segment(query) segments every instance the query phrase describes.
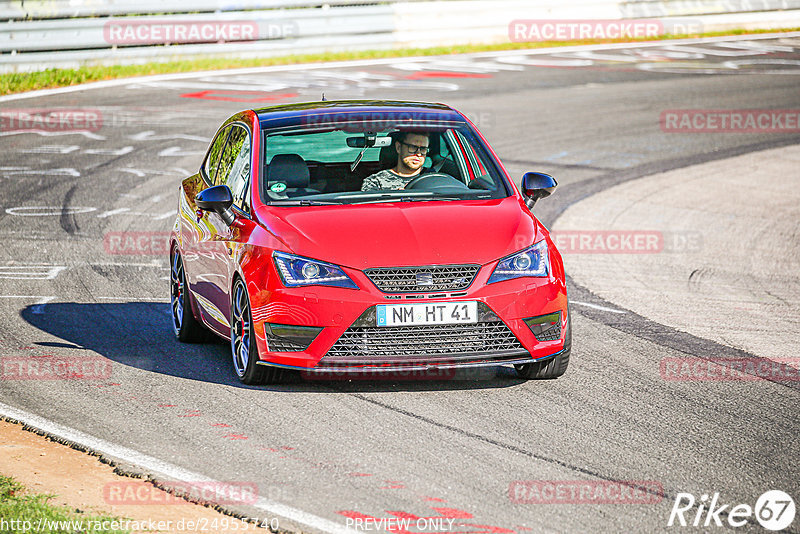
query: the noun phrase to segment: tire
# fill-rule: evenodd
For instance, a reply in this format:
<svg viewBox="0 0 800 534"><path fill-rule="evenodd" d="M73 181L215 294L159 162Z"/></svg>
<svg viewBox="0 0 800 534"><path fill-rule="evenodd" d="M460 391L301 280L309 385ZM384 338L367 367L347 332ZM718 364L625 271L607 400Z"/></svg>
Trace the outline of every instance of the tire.
<svg viewBox="0 0 800 534"><path fill-rule="evenodd" d="M569 362L571 350L572 335L571 326L571 314L568 310L568 319L566 329L565 341L563 351L554 357L540 362L534 362L527 364L514 365L518 376L525 379L552 379L560 377L566 372Z"/></svg>
<svg viewBox="0 0 800 534"><path fill-rule="evenodd" d="M192 311L182 258L177 249L173 249L171 256L170 299L173 332L178 340L185 343L196 343L206 341L208 337L206 329L195 317Z"/></svg>
<svg viewBox="0 0 800 534"><path fill-rule="evenodd" d="M253 323L248 294L242 278L237 278L232 290L231 309L231 352L235 372L242 383L249 385L258 385L279 382L282 377L282 369L270 366L258 365L259 357L253 333Z"/></svg>

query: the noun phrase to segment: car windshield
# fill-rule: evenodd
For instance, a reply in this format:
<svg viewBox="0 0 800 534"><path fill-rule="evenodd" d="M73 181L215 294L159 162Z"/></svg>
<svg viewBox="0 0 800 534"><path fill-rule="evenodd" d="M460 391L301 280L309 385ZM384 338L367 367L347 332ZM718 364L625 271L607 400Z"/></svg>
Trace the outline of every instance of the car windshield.
<svg viewBox="0 0 800 534"><path fill-rule="evenodd" d="M339 204L457 200L503 198L511 195L511 189L483 141L466 123L451 122L446 125L401 126L381 124L380 130L346 124L322 129L297 129L275 132L265 132L265 148L260 191L264 203L284 205Z"/></svg>

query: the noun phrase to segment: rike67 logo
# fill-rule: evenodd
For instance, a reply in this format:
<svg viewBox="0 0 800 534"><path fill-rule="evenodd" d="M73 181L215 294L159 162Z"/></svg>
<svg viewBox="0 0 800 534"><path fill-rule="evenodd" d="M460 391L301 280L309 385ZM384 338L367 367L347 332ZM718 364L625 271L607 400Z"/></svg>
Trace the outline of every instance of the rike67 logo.
<svg viewBox="0 0 800 534"><path fill-rule="evenodd" d="M791 496L781 490L770 490L759 496L753 508L748 504L722 504L718 491L712 495L704 494L697 500L693 494L682 492L677 495L668 521L667 526L684 526L703 527L718 526L743 527L754 517L763 528L772 531L784 530L791 525L795 517L796 509L795 504Z"/></svg>

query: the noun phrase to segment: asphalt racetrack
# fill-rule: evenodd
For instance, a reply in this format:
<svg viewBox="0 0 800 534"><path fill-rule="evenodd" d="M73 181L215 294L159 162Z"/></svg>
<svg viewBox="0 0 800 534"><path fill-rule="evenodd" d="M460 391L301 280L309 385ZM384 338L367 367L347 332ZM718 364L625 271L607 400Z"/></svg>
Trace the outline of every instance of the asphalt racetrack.
<svg viewBox="0 0 800 534"><path fill-rule="evenodd" d="M363 519L412 518L407 532L519 533L554 532L766 531L753 515L735 529L728 525L732 508L740 503L753 507L764 492L778 489L800 500L800 381L753 376L711 381L665 372L664 361L731 359L774 362L777 355L768 329L752 327L748 348L671 326L572 281L573 351L568 373L554 381L523 381L507 368L463 372L447 380L316 382L296 377L280 386L246 387L238 384L225 342L186 346L175 341L169 324L167 252L163 237L175 220L179 180L195 171L219 123L237 110L283 102L357 98L439 101L465 112L487 137L517 184L525 170L548 171L560 181L555 195L539 202L533 211L550 228L573 204L626 182L668 171L681 181L681 169L799 143L798 124L743 132L670 130L663 114L677 110L800 110L800 34L779 36L484 54L155 77L0 99L5 122L28 110L69 110L73 119L86 112L90 124L70 123L33 132L30 126L0 129L0 240L0 348L4 374L0 384L0 414L16 418L90 448L159 480L204 480L258 485L258 500L224 503L226 509L246 517L279 518L281 531L350 532L377 528ZM96 362L100 375L68 380L19 379L11 369L50 358ZM689 524L700 514L700 528L667 525L678 495L689 494L697 501L684 515ZM782 321L783 357L798 358L800 323ZM752 262L780 263L781 248L760 256L743 241L721 253L753 256ZM724 528L704 515L716 492ZM141 238L132 249L113 239L127 231ZM741 187L758 189L766 178L751 167L752 179ZM706 325L713 320L689 307L690 323ZM708 239L728 226L691 228ZM643 290L647 311L658 307L658 296ZM725 325L746 337L751 323ZM661 261L689 261L674 249ZM797 163L782 178L799 182ZM800 533L800 518L787 528ZM782 273L797 284L798 272ZM797 301L787 303L797 317Z"/></svg>

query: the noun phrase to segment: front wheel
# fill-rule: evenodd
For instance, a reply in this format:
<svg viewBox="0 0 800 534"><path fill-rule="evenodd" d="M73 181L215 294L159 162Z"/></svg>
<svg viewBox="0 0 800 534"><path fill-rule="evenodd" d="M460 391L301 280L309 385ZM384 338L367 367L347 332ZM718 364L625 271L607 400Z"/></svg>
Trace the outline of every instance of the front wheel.
<svg viewBox="0 0 800 534"><path fill-rule="evenodd" d="M256 364L259 359L254 334L252 318L248 294L244 283L241 279L237 279L232 292L231 321L231 346L234 369L241 382L248 385L256 385L279 382L281 376L281 369Z"/></svg>
<svg viewBox="0 0 800 534"><path fill-rule="evenodd" d="M527 364L515 364L515 368L518 376L527 379L550 379L557 378L564 374L567 369L570 357L572 336L571 327L571 312L568 311L568 319L566 328L564 350L554 357L540 362L534 362Z"/></svg>

